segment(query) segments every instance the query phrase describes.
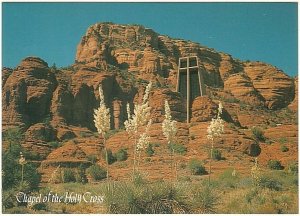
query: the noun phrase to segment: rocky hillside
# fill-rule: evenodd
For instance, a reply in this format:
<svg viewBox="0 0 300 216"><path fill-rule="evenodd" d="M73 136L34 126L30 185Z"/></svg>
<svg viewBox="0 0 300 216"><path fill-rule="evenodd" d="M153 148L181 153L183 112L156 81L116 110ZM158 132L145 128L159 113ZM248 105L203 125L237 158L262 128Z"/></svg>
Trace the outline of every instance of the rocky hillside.
<svg viewBox="0 0 300 216"><path fill-rule="evenodd" d="M47 63L38 57L27 57L14 69L2 68L2 125L4 130L14 127L20 127L26 136L21 146L39 155L40 170L44 175L45 182L57 164L66 162L75 164L88 163L88 155L99 154L99 164L103 163L100 154L102 147L102 139L97 136L93 121L93 110L99 106L98 85L102 84L106 101L112 113L111 126L113 130L107 144L114 152L123 147L128 148L129 158L126 162L112 164L111 176L116 179L126 178L131 166L132 144L122 127L127 117L126 104L140 101L145 86L151 79L155 86L150 95L150 101L153 123L150 131L152 142L156 144L154 155L142 164L145 170L151 170L153 178L168 178L166 171L169 161L166 143L161 131L161 123L164 117L164 99L169 101L173 118L178 121L178 141L187 147L187 153L179 158L180 163L185 164L191 157L207 161L208 142L206 138L206 130L210 120L215 116L218 101L222 101L225 109L223 117L226 122L225 133L217 146L221 150L224 160L215 162L220 170L229 166L238 168L241 172L248 172L254 157L258 155L264 165L270 158L280 160L285 166L292 161L298 160L297 151L298 124L297 120L298 102L297 91L298 79L291 78L278 68L262 62L244 62L234 58L228 54L219 52L194 42L170 38L138 25L121 25L109 23L98 23L88 28L78 45L74 64L64 68L49 67ZM185 124L186 114L185 99L175 89L178 58L192 55L198 56L208 95L196 98L192 105L191 124ZM253 126L259 126L265 133L266 141L256 141L250 132ZM288 146L289 151L281 152L279 147L284 144ZM179 174L188 174L188 170L180 169ZM59 147L53 146L54 142L60 143ZM286 142L282 143L283 138Z"/></svg>

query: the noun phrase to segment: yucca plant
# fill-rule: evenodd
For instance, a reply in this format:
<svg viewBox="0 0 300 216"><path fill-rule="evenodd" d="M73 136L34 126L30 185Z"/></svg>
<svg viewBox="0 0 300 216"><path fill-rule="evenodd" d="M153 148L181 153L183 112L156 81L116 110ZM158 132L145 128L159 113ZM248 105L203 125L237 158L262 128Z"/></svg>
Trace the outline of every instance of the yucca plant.
<svg viewBox="0 0 300 216"><path fill-rule="evenodd" d="M221 117L223 107L221 102L219 102L218 112L217 114L217 118L213 118L208 127L207 132L207 137L211 142L210 154L209 169L209 181L210 183L211 167L211 163L213 156L214 147L214 143L215 139L221 136L224 132L224 122Z"/></svg>
<svg viewBox="0 0 300 216"><path fill-rule="evenodd" d="M27 162L25 158L26 157L24 157L22 152L20 152L20 156L19 163L21 166L21 182L23 182L24 178L24 166Z"/></svg>
<svg viewBox="0 0 300 216"><path fill-rule="evenodd" d="M172 120L171 111L167 100L165 100L165 118L163 122L162 123L162 129L163 133L167 140L168 144L169 147L170 145L171 151L171 157L172 165L171 169L175 170L174 171L174 177L176 181L177 179L177 169L175 155L175 148L174 148L177 130L177 125L176 127L177 122L174 120Z"/></svg>
<svg viewBox="0 0 300 216"><path fill-rule="evenodd" d="M106 175L108 181L109 179L109 167L107 150L106 143L106 136L108 132L110 129L110 112L109 108L107 108L105 104L103 90L101 85L100 84L99 89L100 104L99 108L94 110L94 119L95 127L96 127L99 134L102 135L103 139L103 143L105 151L106 159Z"/></svg>
<svg viewBox="0 0 300 216"><path fill-rule="evenodd" d="M136 170L136 168L139 167L139 163L142 149L145 149L149 144L150 137L148 135L149 129L152 123L150 116L151 107L149 105L149 96L152 86L152 81L151 83L150 81L145 90L145 94L144 94L142 103L140 104L135 104L134 107L134 112L132 115L131 113L129 104L127 104L127 111L128 119L124 122L125 128L130 137L134 138L133 154L134 152L133 169L133 179L134 181ZM144 131L140 131L142 126L146 126L146 127Z"/></svg>

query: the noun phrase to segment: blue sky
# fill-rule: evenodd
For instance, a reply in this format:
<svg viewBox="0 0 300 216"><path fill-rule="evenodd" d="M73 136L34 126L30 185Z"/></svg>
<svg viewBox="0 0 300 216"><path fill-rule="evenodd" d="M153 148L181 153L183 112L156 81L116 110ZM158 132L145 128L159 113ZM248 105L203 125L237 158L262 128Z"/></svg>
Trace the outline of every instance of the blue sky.
<svg viewBox="0 0 300 216"><path fill-rule="evenodd" d="M54 63L58 66L66 66L74 63L77 45L89 26L98 22L108 21L123 24L140 24L152 29L157 32L172 37L195 41L201 44L230 54L235 58L243 60L257 60L269 63L283 70L288 74L293 76L298 74L298 44L297 3L2 3L2 66L16 67L22 59L28 56L38 56L47 61L50 66Z"/></svg>

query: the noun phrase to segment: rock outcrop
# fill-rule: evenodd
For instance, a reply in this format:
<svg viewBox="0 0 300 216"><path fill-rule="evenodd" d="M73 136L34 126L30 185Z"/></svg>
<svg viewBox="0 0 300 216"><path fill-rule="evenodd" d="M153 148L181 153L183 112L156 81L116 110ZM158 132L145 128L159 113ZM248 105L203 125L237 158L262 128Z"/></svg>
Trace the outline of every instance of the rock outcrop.
<svg viewBox="0 0 300 216"><path fill-rule="evenodd" d="M151 143L156 144L154 157L148 159L152 162L145 165L145 169L157 171L157 176L164 177L163 171L169 168L164 161L169 154L166 140L162 133L161 124L164 119L164 101L168 100L171 110L172 118L178 122L177 142L187 147L187 154L178 159L185 163L194 156L206 162L209 143L206 137L208 124L216 115L219 100L224 106L222 117L226 122L225 133L216 144L224 154L225 160L220 162L219 170L226 164L243 161L238 165L242 168L250 165L251 157L271 157L274 153L265 153L273 148L260 145L252 138L251 131L252 126L263 126L267 131L268 138L277 137L276 133L286 127L293 131L293 141L297 127L295 118L288 118L296 115L298 108L298 79L293 79L277 68L261 62L243 62L229 55L190 41L179 39L173 39L168 36L160 35L152 30L138 25L121 25L110 23L100 23L90 26L77 47L75 63L69 67L57 69L53 67L49 68L47 63L38 57L27 57L14 69L2 68L2 125L4 129L10 127L20 127L26 132L22 146L41 156L42 166L53 171L57 164L89 164L86 156L94 154L100 155L104 140L96 134L93 119L93 112L99 105L99 84L103 88L106 104L111 114L111 128L119 130L107 140L107 144L114 152L124 147L129 149L129 158L132 159L132 143L123 127L127 117L126 108L128 102L132 109L134 104L141 102L145 87L150 80L154 86L150 94L149 104L152 108L151 113L153 124L150 129ZM195 98L190 105L191 123L186 125L186 99L176 91L178 62L179 57L198 56L200 70L207 89L207 95ZM61 147L54 149L49 142L61 142ZM126 176L119 172L112 177L119 178ZM286 156L283 163L288 163L288 159L295 156ZM291 147L291 153L295 153L297 148ZM113 166L113 170L120 170ZM48 170L45 175L49 175Z"/></svg>

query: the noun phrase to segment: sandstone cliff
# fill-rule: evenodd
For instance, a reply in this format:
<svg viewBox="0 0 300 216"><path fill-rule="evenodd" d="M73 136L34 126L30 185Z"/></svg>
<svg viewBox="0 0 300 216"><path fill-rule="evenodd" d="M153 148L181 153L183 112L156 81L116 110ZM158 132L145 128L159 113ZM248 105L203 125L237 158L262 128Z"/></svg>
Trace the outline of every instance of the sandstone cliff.
<svg viewBox="0 0 300 216"><path fill-rule="evenodd" d="M297 94L298 79L293 79L275 67L261 62L243 62L227 54L218 52L201 44L160 35L152 30L138 25L121 25L109 23L100 23L90 26L78 45L74 64L68 67L58 69L51 67L44 61L37 57L27 57L14 69L2 68L2 123L4 131L10 127L21 127L26 135L22 145L26 148L39 154L46 159L43 164L51 167L53 161L57 162L72 158L86 164L86 156L101 150L103 140L94 134L93 111L99 104L99 98L98 87L100 83L103 87L106 102L112 113L111 125L112 129L122 129L127 116L126 111L127 102L132 106L141 99L145 86L151 79L155 84L150 96L151 115L154 123L150 130L152 142L166 144L161 131L161 123L164 118L164 101L168 99L171 109L173 118L179 122L178 141L188 147L188 154L180 160L185 161L192 157L205 158L207 149L206 130L211 118L215 116L218 101L222 101L224 105L223 117L226 122L226 133L220 143L222 149L226 156L233 161L238 161L242 156L246 159L242 162L249 165L259 146L249 132L252 126L262 126L271 131L275 130L285 136L284 132L276 130L276 124L295 125L298 99ZM177 75L178 57L193 55L198 55L200 67L208 93L206 97L198 97L193 101L191 109L191 125L186 124L186 107L185 99L175 91ZM108 142L109 147L114 150L124 147L131 148L126 132L122 131L111 136ZM49 142L58 142L65 143L61 148L54 149ZM163 154L152 159L159 161L164 160Z"/></svg>

